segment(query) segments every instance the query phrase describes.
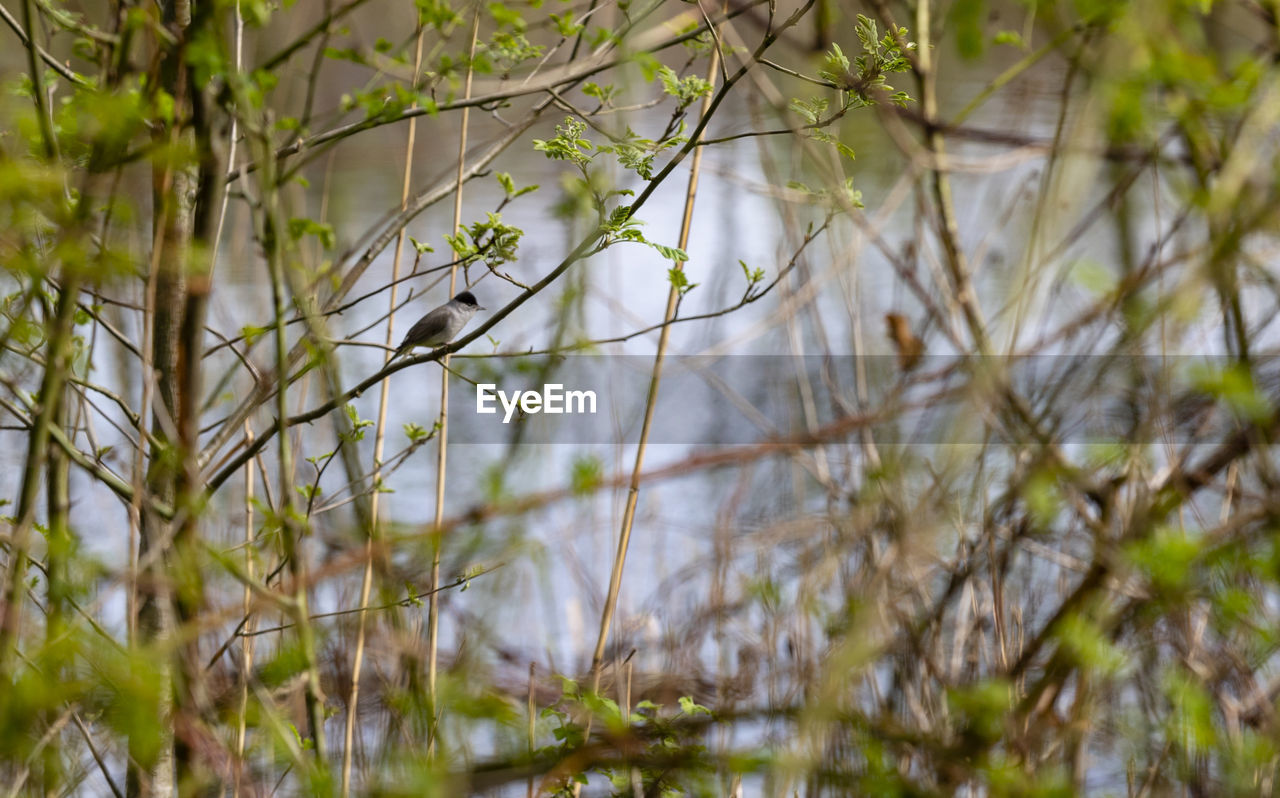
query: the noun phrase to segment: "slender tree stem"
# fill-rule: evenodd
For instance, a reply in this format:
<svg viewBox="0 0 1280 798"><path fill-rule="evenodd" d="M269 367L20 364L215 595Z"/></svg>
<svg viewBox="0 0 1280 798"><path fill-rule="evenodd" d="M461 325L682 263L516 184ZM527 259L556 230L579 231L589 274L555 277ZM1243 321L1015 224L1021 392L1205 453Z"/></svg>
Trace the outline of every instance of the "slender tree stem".
<svg viewBox="0 0 1280 798"><path fill-rule="evenodd" d="M287 391L283 381L276 393L276 427L279 492L279 514L283 547L294 592L292 607L305 666L305 699L310 735L314 745L315 762L321 770L325 769L324 705L308 603L309 587L298 543L304 529L294 506L292 480L292 451L286 425L281 419L287 418ZM287 336L288 293L280 226L279 187L275 182L276 171L268 136L263 136L262 200L264 205L262 245L268 257L275 317L274 334L277 375L286 374L289 351Z"/></svg>
<svg viewBox="0 0 1280 798"><path fill-rule="evenodd" d="M73 553L70 519L69 459L59 447L51 445L48 449L46 492L48 519L46 566L47 597L46 606L46 646L51 659L45 670L50 677L59 681L64 678L64 658L56 644L66 632L66 606L71 594L69 560ZM43 751L44 767L44 788L46 795L59 793L63 777L59 736L55 735ZM57 401L54 424L61 430L68 426L67 390L65 383ZM52 722L56 719L51 714L48 721Z"/></svg>
<svg viewBox="0 0 1280 798"><path fill-rule="evenodd" d="M241 791L244 769L244 755L246 747L249 685L253 667L254 647L253 634L255 621L251 613L253 593L251 586L247 584L243 587L242 606L245 617L240 674L241 682L240 710L237 722L236 741L235 781L233 789L233 798L238 798ZM244 517L245 573L249 581L254 580L254 501L255 489L254 462L248 462L244 468ZM251 442L253 435L251 426L246 422L244 426L246 440Z"/></svg>
<svg viewBox="0 0 1280 798"><path fill-rule="evenodd" d="M435 512L433 527L438 533L434 544L429 587L430 593L428 612L428 705L430 713L430 725L428 733L428 753L434 752L439 718L437 703L438 636L439 624L439 590L442 540L438 531L443 521L447 462L449 353L441 359L442 370L441 379L437 469L435 495ZM456 191L454 201L453 230L456 235L462 226L461 216L470 106L463 107L459 140ZM467 100L471 97L480 10L478 4L473 13L463 100ZM455 293L457 280L457 264L450 268L449 283L449 297Z"/></svg>
<svg viewBox="0 0 1280 798"><path fill-rule="evenodd" d="M949 176L943 168L934 168L931 174L933 192L940 219L940 237L946 257L944 261L952 283L953 301L959 306L977 351L985 353L988 348L986 325L970 278L968 262L961 244ZM926 119L934 120L938 119L937 71L934 65L931 38L931 0L919 0L916 9L917 59L915 65L922 96L922 110ZM926 134L927 146L934 156L935 162L940 165L945 158L945 139L941 130L932 126Z"/></svg>
<svg viewBox="0 0 1280 798"><path fill-rule="evenodd" d="M236 730L233 798L239 798L243 784L247 735L247 718L250 680L253 666L254 644L251 634L242 640L242 653L240 665L241 691ZM255 486L254 463L250 461L244 465L244 517L245 573L249 582L254 579L254 503ZM236 0L234 12L234 33L233 68L238 75L242 65L245 21L241 10L241 0ZM213 236L210 269L216 268L229 200L229 193L223 190L218 217ZM229 134L227 163L228 173L236 168L236 160L239 137L239 114L232 114ZM255 620L252 615L253 589L246 583L242 595L242 609L245 615L244 628L246 632L252 633ZM246 446L251 446L254 435L251 424L246 420L243 426Z"/></svg>
<svg viewBox="0 0 1280 798"><path fill-rule="evenodd" d="M669 290L665 312L649 383L644 416L628 490L608 591L602 611L597 639L592 658L590 676L592 693L598 692L606 646L618 599L624 567L635 516L648 439L651 430L661 378L663 363L672 325L680 299L680 292L673 283ZM683 250L687 248L700 172L703 147L694 147L686 193L678 246ZM707 81L714 85L720 68L720 53L718 47L712 49L707 70ZM700 116L704 122L712 108L713 93L709 92L703 97ZM686 263L677 260L674 267L682 271ZM702 124L696 138L701 138L706 128ZM588 736L590 731L590 718L588 724Z"/></svg>
<svg viewBox="0 0 1280 798"><path fill-rule="evenodd" d="M378 490L383 456L390 380L382 382L380 387L379 410L375 425L372 483L374 487L370 501L370 528L366 531L364 568L362 574L357 631L345 727L341 782L341 793L344 798L349 795L355 730L358 719L359 685L362 669L368 621L367 614L372 585L374 542L378 535L379 514L382 492ZM384 359L384 367L393 356L395 319L406 229L401 226L394 251L385 342L387 349ZM415 117L410 120L406 140L406 151L402 182L401 213L407 208L412 178L417 125ZM413 84L416 88L423 58L424 28L419 18L416 34Z"/></svg>
<svg viewBox="0 0 1280 798"><path fill-rule="evenodd" d="M31 531L34 525L37 499L51 436L51 427L55 424L69 364L69 352L79 279L69 274L64 280L62 291L59 295L38 400L38 410L30 433L17 510L17 519L10 537L9 566L6 573L3 614L0 618L0 683L9 684L11 659L19 639L22 610L25 595L24 582Z"/></svg>

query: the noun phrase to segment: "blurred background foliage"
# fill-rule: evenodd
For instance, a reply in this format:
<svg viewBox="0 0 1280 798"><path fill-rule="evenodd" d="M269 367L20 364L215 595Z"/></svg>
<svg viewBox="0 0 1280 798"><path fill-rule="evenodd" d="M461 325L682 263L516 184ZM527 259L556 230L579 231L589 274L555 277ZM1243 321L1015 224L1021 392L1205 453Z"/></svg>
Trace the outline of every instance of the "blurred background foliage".
<svg viewBox="0 0 1280 798"><path fill-rule="evenodd" d="M1276 460L1280 9L1273 0L695 0L0 0L0 513L0 786L14 795L1272 795L1280 762L1280 548ZM474 382L547 384L585 353L641 376L622 396L595 384L610 431L570 439L523 421L488 437L467 413ZM409 323L465 286L487 307L446 351L387 360ZM695 355L739 364L714 401L663 387L663 360Z"/></svg>

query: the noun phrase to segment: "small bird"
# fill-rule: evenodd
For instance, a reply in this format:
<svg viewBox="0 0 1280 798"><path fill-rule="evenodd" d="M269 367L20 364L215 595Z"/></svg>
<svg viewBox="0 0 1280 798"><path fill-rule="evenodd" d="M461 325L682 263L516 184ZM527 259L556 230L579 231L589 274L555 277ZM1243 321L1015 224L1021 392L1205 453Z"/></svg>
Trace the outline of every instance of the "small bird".
<svg viewBox="0 0 1280 798"><path fill-rule="evenodd" d="M925 347L924 342L915 335L911 328L910 322L906 316L895 312L885 313L884 319L886 323L887 334L897 352L899 368L904 372L908 372L914 369L919 363L924 353Z"/></svg>
<svg viewBox="0 0 1280 798"><path fill-rule="evenodd" d="M477 312L484 309L479 306L474 295L468 291L461 291L448 302L430 311L411 327L402 342L397 348L395 355L397 357L419 346L423 346L433 348L447 343L456 337Z"/></svg>

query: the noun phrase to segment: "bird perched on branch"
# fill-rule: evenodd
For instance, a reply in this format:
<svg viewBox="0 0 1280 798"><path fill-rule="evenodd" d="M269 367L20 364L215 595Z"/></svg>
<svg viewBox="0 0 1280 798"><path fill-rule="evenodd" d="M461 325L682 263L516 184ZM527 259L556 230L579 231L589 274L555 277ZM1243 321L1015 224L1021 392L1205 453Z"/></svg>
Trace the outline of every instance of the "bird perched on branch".
<svg viewBox="0 0 1280 798"><path fill-rule="evenodd" d="M461 291L448 302L430 311L411 327L394 354L397 357L419 346L432 348L446 344L456 337L477 312L484 309L479 306L474 295L468 291Z"/></svg>

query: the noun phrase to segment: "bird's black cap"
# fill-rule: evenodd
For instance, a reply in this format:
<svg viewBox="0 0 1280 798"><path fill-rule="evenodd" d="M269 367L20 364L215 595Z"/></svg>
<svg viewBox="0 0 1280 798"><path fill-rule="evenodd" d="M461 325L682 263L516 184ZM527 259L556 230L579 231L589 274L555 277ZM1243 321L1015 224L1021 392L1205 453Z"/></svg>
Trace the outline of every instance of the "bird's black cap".
<svg viewBox="0 0 1280 798"><path fill-rule="evenodd" d="M478 303L474 295L468 291L462 291L453 297L453 301L455 301L466 305L478 307Z"/></svg>

